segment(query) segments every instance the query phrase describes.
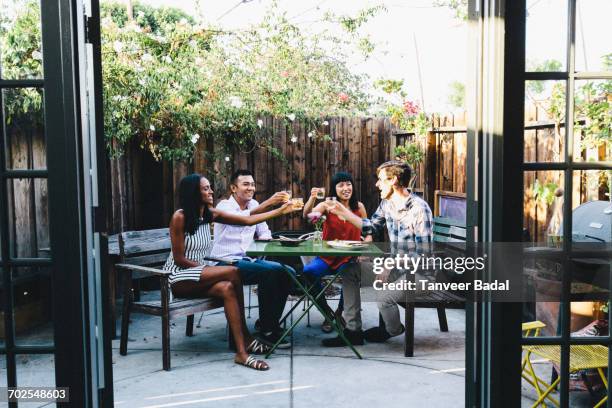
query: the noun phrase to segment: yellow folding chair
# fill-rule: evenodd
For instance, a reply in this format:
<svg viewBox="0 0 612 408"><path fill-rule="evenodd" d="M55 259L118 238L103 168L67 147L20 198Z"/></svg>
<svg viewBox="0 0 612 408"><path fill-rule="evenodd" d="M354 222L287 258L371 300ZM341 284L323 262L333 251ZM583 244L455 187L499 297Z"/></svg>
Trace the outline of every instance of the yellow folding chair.
<svg viewBox="0 0 612 408"><path fill-rule="evenodd" d="M604 370L608 365L608 348L600 345L570 345L570 365L569 372L572 373L582 370L591 369L597 369L604 386L608 389L608 384ZM538 400L531 406L533 408L539 405L545 405L544 400L547 398L553 402L557 407L560 404L549 395L556 387L560 381L561 375L554 380L552 384L547 384L541 379L536 376L529 361L527 363L527 372L531 375L532 381L529 382L534 385L538 394ZM534 354L546 359L558 365L561 363L560 352L560 346L556 345L534 345L522 347L530 354ZM606 394L593 408L599 408L606 402L608 398ZM545 387L540 388L540 385L545 385Z"/></svg>
<svg viewBox="0 0 612 408"><path fill-rule="evenodd" d="M551 385L541 378L537 376L530 360L531 352L526 346L523 346L523 350L525 354L522 361L522 377L535 388L539 396L544 392L542 391ZM541 329L547 326L542 321L532 321L528 322L522 323L522 331L524 337L535 337L539 336ZM554 405L559 406L559 402L548 393L547 397ZM546 406L545 403L541 403L542 406Z"/></svg>

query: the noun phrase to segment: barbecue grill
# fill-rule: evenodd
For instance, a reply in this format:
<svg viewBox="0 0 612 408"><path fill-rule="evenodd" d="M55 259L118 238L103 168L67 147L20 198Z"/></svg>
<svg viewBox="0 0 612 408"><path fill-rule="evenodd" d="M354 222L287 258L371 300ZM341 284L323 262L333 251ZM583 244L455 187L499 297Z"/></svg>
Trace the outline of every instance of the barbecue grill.
<svg viewBox="0 0 612 408"><path fill-rule="evenodd" d="M572 242L612 242L612 204L608 201L591 201L583 204L574 209L572 215ZM560 234L563 233L562 228Z"/></svg>

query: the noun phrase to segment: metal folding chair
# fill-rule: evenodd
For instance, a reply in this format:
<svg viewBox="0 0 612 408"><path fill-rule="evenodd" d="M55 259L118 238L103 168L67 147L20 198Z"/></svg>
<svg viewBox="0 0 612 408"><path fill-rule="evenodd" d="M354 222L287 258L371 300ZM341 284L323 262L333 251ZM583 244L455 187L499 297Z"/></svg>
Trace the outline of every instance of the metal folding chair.
<svg viewBox="0 0 612 408"><path fill-rule="evenodd" d="M535 388L538 398L531 408L539 406L546 406L545 400L547 399L553 404L558 407L560 406L559 402L550 395L555 389L560 381L560 375L550 384L536 375L530 358L533 353L538 356L548 360L555 364L560 365L560 346L556 345L534 345L530 346L522 346L525 353L522 363L522 377ZM608 348L600 345L570 345L570 373L588 369L596 369L606 389L608 388L608 384L604 370L608 365ZM524 337L539 336L540 332L546 325L540 321L527 322L522 324L522 329ZM596 404L594 408L600 408L607 400L607 394Z"/></svg>
<svg viewBox="0 0 612 408"><path fill-rule="evenodd" d="M604 370L608 367L608 348L600 345L570 345L570 352L569 373L573 373L581 370L592 369L596 369L606 389L608 388L608 384ZM556 388L560 381L561 376L559 376L550 384L537 377L530 363L528 365L528 371L532 379L530 382L535 388L538 394L538 398L532 406L534 408L540 405L546 406L544 400L548 399L559 408L559 402L549 395ZM560 350L560 346L556 345L534 345L522 347L531 354L534 354L546 359L558 365L561 363ZM599 408L608 400L607 393L593 408Z"/></svg>

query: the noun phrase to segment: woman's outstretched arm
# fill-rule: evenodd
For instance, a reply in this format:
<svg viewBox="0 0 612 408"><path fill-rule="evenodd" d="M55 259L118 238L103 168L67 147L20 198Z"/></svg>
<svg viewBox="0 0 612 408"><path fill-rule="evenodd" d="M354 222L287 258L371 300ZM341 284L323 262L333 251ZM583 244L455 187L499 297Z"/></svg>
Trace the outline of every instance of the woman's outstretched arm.
<svg viewBox="0 0 612 408"><path fill-rule="evenodd" d="M294 206L291 202L289 202L274 210L259 214L245 216L233 214L212 208L210 210L213 216L213 220L214 222L232 225L245 225L249 226L257 224L279 216L285 214L292 213L290 212L301 210L301 207Z"/></svg>

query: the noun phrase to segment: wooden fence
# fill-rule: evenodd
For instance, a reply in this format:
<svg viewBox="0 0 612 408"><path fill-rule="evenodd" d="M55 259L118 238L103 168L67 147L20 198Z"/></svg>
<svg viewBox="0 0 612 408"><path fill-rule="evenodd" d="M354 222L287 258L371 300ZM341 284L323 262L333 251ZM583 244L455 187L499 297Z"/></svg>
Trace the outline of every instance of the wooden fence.
<svg viewBox="0 0 612 408"><path fill-rule="evenodd" d="M208 163L203 153L218 148L200 140L193 163L156 162L149 154L133 144L122 158L108 160L107 205L109 212L108 226L111 233L124 230L154 228L167 225L177 205L176 188L181 177L194 171L204 174L214 183L217 199L226 195L227 175L238 168L247 168L254 172L257 185L256 198L261 201L276 191L291 188L295 197L307 197L312 186L325 186L328 190L331 176L339 170L351 172L355 178L357 195L371 214L380 202L374 179L375 168L381 163L392 158L393 148L412 136L407 134L398 134L387 118L336 118L329 118L329 125L321 130L330 135L331 141L309 139L304 124L295 121L292 131L298 140L293 144L282 121L266 117L264 126L273 131L273 144L288 159L286 164L276 159L265 149L256 150L246 153L236 152L226 161ZM466 131L464 115L455 116L435 117L433 129L428 133L425 145L426 159L419 167L416 187L424 192L427 200L432 204L434 190L465 192ZM9 219L12 236L12 253L19 257L37 257L41 248L49 247L47 204L47 187L45 179L16 179L9 183ZM525 161L556 162L563 157L563 126L557 127L536 109L526 111L525 148ZM524 227L529 230L532 239L544 239L555 208L563 203L550 206L533 198L533 186L536 178L542 183L555 183L563 189L562 171L525 172ZM12 169L45 168L45 141L40 130L25 131L14 127L7 130L7 165ZM599 171L574 173L573 208L586 200L606 199L607 189L601 182ZM299 216L279 218L271 223L274 230L305 228ZM601 150L584 152L582 159L604 159L605 151ZM577 144L573 151L582 151Z"/></svg>
<svg viewBox="0 0 612 408"><path fill-rule="evenodd" d="M8 184L8 207L10 240L13 244L11 248L11 255L15 257L39 257L39 249L49 247L48 195L46 179L19 178L11 180ZM8 126L6 130L7 143L6 162L8 169L16 170L31 169L46 169L46 152L44 136L41 129L28 129L17 126Z"/></svg>
<svg viewBox="0 0 612 408"><path fill-rule="evenodd" d="M355 178L357 195L371 215L379 203L379 195L374 183L375 168L381 163L393 157L393 148L415 136L398 132L386 118L330 118L327 130L333 141L310 140L302 124L295 122L292 130L298 141L292 143L282 121L266 117L264 125L274 133L274 147L278 148L289 161L286 165L265 150L257 150L247 153L236 152L225 162L207 163L203 152L216 148L201 140L192 164L157 163L136 147L131 148L123 158L111 161L111 191L108 195L112 212L110 230L114 232L129 229L151 228L166 225L177 204L175 189L181 177L194 171L204 174L215 184L217 198L227 196L227 174L239 168L246 168L254 172L257 185L256 199L261 201L276 191L291 188L295 197L307 197L312 186L325 186L328 190L331 177L336 171L350 171ZM424 141L425 159L417 169L416 189L422 191L433 210L435 190L466 192L466 163L467 143L465 114L434 117L434 124ZM563 156L563 124L557 126L535 107L529 107L526 112L525 143L524 158L526 162L559 162ZM563 188L562 171L526 172L524 178L524 226L532 240L544 240L553 215L563 204L561 199L550 205L534 197L533 188L536 177L541 184L554 183ZM580 172L574 173L574 190L572 208L588 200L606 199L606 189L598 182L599 172ZM278 218L270 224L274 230L301 229L306 227L299 216ZM584 158L604 159L603 150L583 153ZM578 137L574 151L581 152Z"/></svg>
<svg viewBox="0 0 612 408"><path fill-rule="evenodd" d="M546 242L548 236L557 234L562 223L562 214L565 198L569 194L565 193L563 171L532 171L524 173L524 209L523 226L529 234L531 241ZM545 111L536 105L527 105L525 114L524 149L524 162L556 163L564 161L565 149L564 143L565 133L565 123L557 124L549 119ZM573 185L571 208L575 208L581 204L593 200L607 200L608 189L600 171L579 171L572 173ZM606 159L606 152L604 147L583 149L580 144L581 136L580 131L576 128L573 147L574 155L574 161L583 161L592 160L599 161L612 160L612 156ZM535 197L534 188L536 179L540 185L555 184L561 196L554 199L551 204Z"/></svg>
<svg viewBox="0 0 612 408"><path fill-rule="evenodd" d="M282 120L269 117L264 119L264 127L272 130L273 144L284 156L288 162L277 159L266 149L258 149L248 152L235 152L227 161L207 162L204 152L219 148L202 139L198 142L197 151L192 163L172 163L156 162L135 146L131 147L122 158L110 160L110 176L108 204L111 209L109 230L113 232L124 230L156 227L167 225L172 213L178 204L175 190L181 177L192 172L197 172L206 176L215 187L215 198L227 197L228 175L237 169L249 169L254 173L257 187L256 199L261 201L277 191L291 189L294 197L308 198L311 187L324 187L328 190L332 175L338 171L348 171L353 175L355 182L355 192L370 213L378 206L378 194L375 184L375 170L378 165L390 158L394 140L393 134L394 130L388 118L352 118L334 117L328 119L329 125L322 130L330 135L331 141L309 138L305 126L297 121L293 123L292 134L298 138L294 144ZM274 230L301 229L306 227L299 215L274 219L270 225Z"/></svg>
<svg viewBox="0 0 612 408"><path fill-rule="evenodd" d="M451 115L442 116L434 116L433 126L422 142L422 147L425 153L425 158L416 170L417 176L415 183L416 191L421 191L433 210L434 206L434 191L439 190L466 193L466 165L467 143L466 120L465 114L457 115ZM396 144L400 145L415 138L414 134L402 133L397 136Z"/></svg>

